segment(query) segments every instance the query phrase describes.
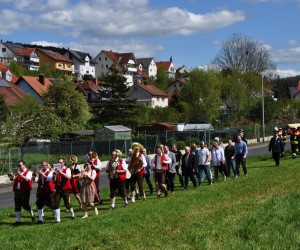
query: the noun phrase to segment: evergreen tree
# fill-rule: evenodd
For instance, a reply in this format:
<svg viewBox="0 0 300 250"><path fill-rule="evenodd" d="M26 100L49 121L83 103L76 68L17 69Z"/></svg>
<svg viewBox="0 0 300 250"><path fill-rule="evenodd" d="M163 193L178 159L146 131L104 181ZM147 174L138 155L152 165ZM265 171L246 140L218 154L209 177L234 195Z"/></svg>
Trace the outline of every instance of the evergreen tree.
<svg viewBox="0 0 300 250"><path fill-rule="evenodd" d="M132 127L136 125L138 122L137 114L139 113L138 106L135 101L131 100L126 100L127 93L129 89L126 83L126 78L122 75L119 72L115 65L111 65L110 72L111 73L99 80L101 86L101 90L99 92L100 100L95 102L91 104L93 115L94 113L93 120L92 118L93 123L110 124L120 124Z"/></svg>

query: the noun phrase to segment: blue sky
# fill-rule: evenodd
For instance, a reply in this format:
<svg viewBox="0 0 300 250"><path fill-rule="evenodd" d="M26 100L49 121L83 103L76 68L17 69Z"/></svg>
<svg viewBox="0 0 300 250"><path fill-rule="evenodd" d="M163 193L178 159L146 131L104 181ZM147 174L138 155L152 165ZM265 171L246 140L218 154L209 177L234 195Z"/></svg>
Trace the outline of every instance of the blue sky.
<svg viewBox="0 0 300 250"><path fill-rule="evenodd" d="M221 48L223 42L229 38L233 33L240 33L254 40L263 45L268 49L273 61L277 66L278 74L282 77L300 75L300 0L232 0L228 1L210 0L88 0L84 1L66 0L0 0L0 39L7 41L56 46L89 52L92 56L96 56L102 49L120 52L132 52L138 57L152 57L157 61L166 61L172 56L174 64L178 67L184 65L193 68L209 65L212 60Z"/></svg>

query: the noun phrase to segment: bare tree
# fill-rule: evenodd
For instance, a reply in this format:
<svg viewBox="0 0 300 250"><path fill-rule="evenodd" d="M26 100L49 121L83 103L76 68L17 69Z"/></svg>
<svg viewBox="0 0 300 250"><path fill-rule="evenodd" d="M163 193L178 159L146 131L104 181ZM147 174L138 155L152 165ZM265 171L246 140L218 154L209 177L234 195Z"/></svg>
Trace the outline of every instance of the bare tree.
<svg viewBox="0 0 300 250"><path fill-rule="evenodd" d="M269 53L266 47L254 40L243 35L239 33L234 33L228 40L223 43L223 46L213 60L212 63L220 68L220 69L241 72L247 72L258 73L271 74L276 69L276 65L272 61Z"/></svg>

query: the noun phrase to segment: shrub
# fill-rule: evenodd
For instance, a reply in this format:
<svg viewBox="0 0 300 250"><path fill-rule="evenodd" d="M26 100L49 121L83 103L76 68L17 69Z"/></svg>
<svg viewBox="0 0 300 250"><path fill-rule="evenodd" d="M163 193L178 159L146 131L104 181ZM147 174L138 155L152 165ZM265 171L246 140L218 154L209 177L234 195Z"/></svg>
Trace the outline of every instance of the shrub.
<svg viewBox="0 0 300 250"><path fill-rule="evenodd" d="M176 143L178 151L179 150L183 150L184 149L186 145L184 141L177 141Z"/></svg>

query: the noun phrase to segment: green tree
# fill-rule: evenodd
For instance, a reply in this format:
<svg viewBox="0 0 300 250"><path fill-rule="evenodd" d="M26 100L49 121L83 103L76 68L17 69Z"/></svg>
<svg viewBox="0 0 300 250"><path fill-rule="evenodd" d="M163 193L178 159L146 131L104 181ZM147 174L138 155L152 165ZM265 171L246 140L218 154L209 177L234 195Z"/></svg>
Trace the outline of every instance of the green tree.
<svg viewBox="0 0 300 250"><path fill-rule="evenodd" d="M61 123L60 134L66 133L71 131L84 129L86 125L91 117L90 109L87 102L82 93L78 92L75 88L75 86L70 79L65 78L59 80L54 84L50 86L47 91L44 95L44 104L47 109L54 114L60 119Z"/></svg>
<svg viewBox="0 0 300 250"><path fill-rule="evenodd" d="M100 100L95 102L91 104L92 108L93 116L93 123L110 124L120 124L132 127L133 126L138 123L138 117L137 119L138 110L136 101L132 100L126 100L127 94L129 87L127 86L126 79L113 64L110 69L110 74L100 79L101 89L99 92Z"/></svg>
<svg viewBox="0 0 300 250"><path fill-rule="evenodd" d="M188 104L190 111L190 115L189 119L196 121L210 121L210 122L218 117L221 104L222 104L221 97L221 92L220 88L221 80L220 76L217 72L211 71L205 71L200 69L196 69L191 72L189 76L189 80L185 86L182 90L182 101Z"/></svg>
<svg viewBox="0 0 300 250"><path fill-rule="evenodd" d="M166 90L168 85L169 85L170 81L168 77L168 75L165 69L161 68L159 68L158 67L157 72L155 83L155 86L160 89L162 90Z"/></svg>
<svg viewBox="0 0 300 250"><path fill-rule="evenodd" d="M49 138L57 138L60 126L60 121L56 115L50 112L33 98L28 95L23 98L19 100L16 104L12 106L11 110L11 114L7 120L5 124L5 128L7 141L12 143L17 146L24 146L30 139Z"/></svg>
<svg viewBox="0 0 300 250"><path fill-rule="evenodd" d="M5 96L2 94L0 94L0 111L1 109L0 116L0 126L2 125L8 116L10 112L10 108L8 106L5 101Z"/></svg>
<svg viewBox="0 0 300 250"><path fill-rule="evenodd" d="M19 62L12 60L10 63L9 67L10 71L16 75L16 76L20 77L24 75L25 71L23 67L21 66Z"/></svg>

